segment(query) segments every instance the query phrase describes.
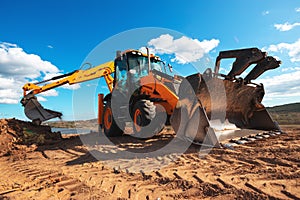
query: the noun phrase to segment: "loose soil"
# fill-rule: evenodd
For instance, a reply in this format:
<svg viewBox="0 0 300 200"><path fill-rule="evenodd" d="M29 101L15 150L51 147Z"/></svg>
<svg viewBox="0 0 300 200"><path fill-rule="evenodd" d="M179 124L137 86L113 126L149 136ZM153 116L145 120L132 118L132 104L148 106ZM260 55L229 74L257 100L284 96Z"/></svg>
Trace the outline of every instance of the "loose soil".
<svg viewBox="0 0 300 200"><path fill-rule="evenodd" d="M130 167L136 167L153 163L167 163L160 168L146 171L133 170L129 167L124 170L119 169L118 159L112 161L113 165L107 165L108 157L105 161L95 159L82 143L79 135L63 135L63 137L58 133L51 133L48 126L34 126L30 123L12 119L1 119L0 124L0 199L139 199L260 199L300 199L300 127L294 126L284 127L285 134L279 135L238 146L233 149L213 149L207 154L199 153L199 146L192 145L186 152L176 157L171 154L146 158L136 158L136 165ZM168 143L173 134L173 130L164 130L162 134L150 140L138 140L131 137L113 138L112 141L119 145L150 149L156 149ZM115 153L119 150L104 145L100 143L102 151L108 153ZM91 137L91 134L84 137Z"/></svg>

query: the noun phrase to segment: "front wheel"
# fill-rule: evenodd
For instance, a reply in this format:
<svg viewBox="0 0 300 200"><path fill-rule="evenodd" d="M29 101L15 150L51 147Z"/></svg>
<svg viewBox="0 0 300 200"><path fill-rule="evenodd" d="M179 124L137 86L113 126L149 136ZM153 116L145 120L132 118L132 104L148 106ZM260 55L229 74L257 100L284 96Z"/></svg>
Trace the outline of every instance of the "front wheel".
<svg viewBox="0 0 300 200"><path fill-rule="evenodd" d="M103 120L104 134L108 137L112 137L121 136L123 135L123 131L125 127L125 122L121 122L117 123L116 122L114 118L113 114L110 101L109 103L108 101L105 106L103 116Z"/></svg>
<svg viewBox="0 0 300 200"><path fill-rule="evenodd" d="M164 129L165 120L163 120L162 113L157 113L156 110L156 106L149 100L139 100L134 106L132 113L133 121L133 128L135 136L135 137L142 138L150 138L162 131L163 127Z"/></svg>

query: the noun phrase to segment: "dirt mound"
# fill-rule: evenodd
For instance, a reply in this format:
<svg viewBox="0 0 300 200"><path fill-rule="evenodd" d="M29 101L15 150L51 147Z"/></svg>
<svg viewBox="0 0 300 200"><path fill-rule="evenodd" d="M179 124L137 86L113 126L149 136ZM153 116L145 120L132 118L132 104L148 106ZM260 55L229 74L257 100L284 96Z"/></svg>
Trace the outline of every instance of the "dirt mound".
<svg viewBox="0 0 300 200"><path fill-rule="evenodd" d="M0 156L6 155L10 155L14 150L23 149L31 145L39 145L50 144L62 138L60 132L51 132L51 128L48 126L41 126L33 125L32 123L19 120L12 118L14 119L0 119Z"/></svg>

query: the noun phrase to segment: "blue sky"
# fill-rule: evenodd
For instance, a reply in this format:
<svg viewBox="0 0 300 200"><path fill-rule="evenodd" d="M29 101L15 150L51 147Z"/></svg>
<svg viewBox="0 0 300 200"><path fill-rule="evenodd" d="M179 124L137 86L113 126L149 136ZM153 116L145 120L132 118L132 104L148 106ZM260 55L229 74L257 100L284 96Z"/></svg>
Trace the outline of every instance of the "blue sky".
<svg viewBox="0 0 300 200"><path fill-rule="evenodd" d="M172 44L178 44L185 37L201 42L205 40L210 43L208 56L213 60L219 51L230 49L250 47L258 47L268 51L269 55L278 57L283 63L280 68L266 73L257 82L263 82L267 93L263 104L270 106L300 101L300 2L295 0L280 1L268 0L255 0L249 1L229 0L225 1L211 0L178 1L174 0L159 1L155 0L147 2L139 1L83 1L79 0L75 1L31 1L11 1L1 1L0 52L0 117L13 117L24 119L23 108L18 102L22 94L22 85L28 80L39 80L52 75L69 72L79 68L84 61L92 61L95 66L114 57L116 48L138 48L150 44L151 39L157 39L162 35L166 36L152 46L154 50L165 41L169 34L172 38ZM73 118L73 93L83 89L83 85L79 88L59 88L40 97L44 106L51 109L62 111L67 120ZM173 60L173 64L180 73L192 73L192 70L185 70L184 65L176 60L176 53L167 55L163 52L160 52L164 58ZM137 31L129 32L135 35L132 40L128 39L120 43L122 38L130 37L123 32L137 28ZM88 83L97 85L96 91L106 90L99 86L101 82L96 81ZM143 27L158 27L158 29L152 28L142 33ZM222 69L225 73L229 68L226 62ZM16 52L22 55L20 59L16 56ZM92 105L94 99L88 99Z"/></svg>

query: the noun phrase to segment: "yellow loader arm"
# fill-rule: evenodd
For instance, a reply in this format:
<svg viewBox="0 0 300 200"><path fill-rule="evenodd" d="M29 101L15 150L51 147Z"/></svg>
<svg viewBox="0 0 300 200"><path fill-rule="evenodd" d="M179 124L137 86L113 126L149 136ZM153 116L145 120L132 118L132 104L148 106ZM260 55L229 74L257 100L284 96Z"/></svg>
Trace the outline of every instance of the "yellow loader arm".
<svg viewBox="0 0 300 200"><path fill-rule="evenodd" d="M114 79L111 75L114 71L114 61L110 61L103 64L84 70L80 69L67 74L62 75L54 77L53 78L36 83L26 83L23 87L23 98L21 99L21 103L24 107L25 111L25 115L30 119L36 124L39 124L44 121L57 117L61 117L63 115L59 112L53 111L52 110L44 109L38 101L35 95L66 84L70 85L87 81L99 78L104 77L108 87L109 91L111 92L113 88L113 83Z"/></svg>

